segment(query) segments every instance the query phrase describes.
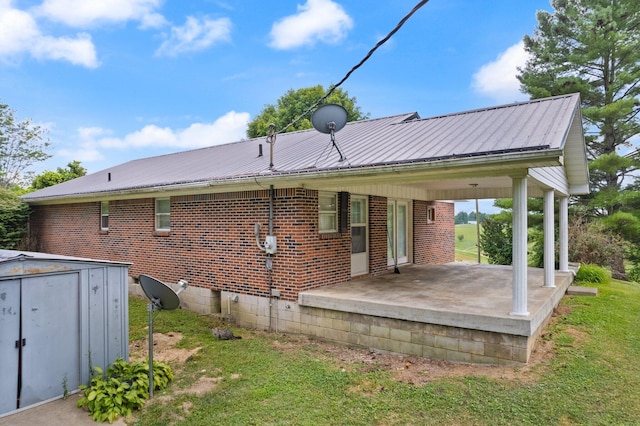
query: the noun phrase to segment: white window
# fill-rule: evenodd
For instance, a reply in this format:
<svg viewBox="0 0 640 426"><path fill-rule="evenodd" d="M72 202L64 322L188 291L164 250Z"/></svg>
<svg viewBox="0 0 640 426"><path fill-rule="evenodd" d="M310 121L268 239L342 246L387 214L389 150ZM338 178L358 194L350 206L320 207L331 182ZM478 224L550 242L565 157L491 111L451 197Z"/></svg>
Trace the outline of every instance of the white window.
<svg viewBox="0 0 640 426"><path fill-rule="evenodd" d="M100 222L100 226L101 230L105 230L105 231L109 229L109 202L107 201L102 201L100 207L101 207Z"/></svg>
<svg viewBox="0 0 640 426"><path fill-rule="evenodd" d="M427 223L434 223L436 220L436 210L435 206L428 206L427 209Z"/></svg>
<svg viewBox="0 0 640 426"><path fill-rule="evenodd" d="M337 232L338 220L338 194L331 192L319 192L318 198L319 214L319 232L322 233Z"/></svg>
<svg viewBox="0 0 640 426"><path fill-rule="evenodd" d="M157 198L155 201L155 226L156 230L162 231L166 231L170 230L170 198Z"/></svg>

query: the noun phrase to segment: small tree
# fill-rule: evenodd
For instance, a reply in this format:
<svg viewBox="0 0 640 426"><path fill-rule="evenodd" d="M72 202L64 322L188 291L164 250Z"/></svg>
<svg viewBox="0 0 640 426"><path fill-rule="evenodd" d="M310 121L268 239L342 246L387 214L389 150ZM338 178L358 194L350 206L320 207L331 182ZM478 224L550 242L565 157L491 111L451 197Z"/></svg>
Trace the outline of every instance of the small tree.
<svg viewBox="0 0 640 426"><path fill-rule="evenodd" d="M46 171L36 176L32 181L31 188L36 190L45 188L51 186L86 175L87 171L80 163L79 161L74 161L67 164L66 168L58 167L56 171Z"/></svg>
<svg viewBox="0 0 640 426"><path fill-rule="evenodd" d="M15 118L15 112L8 105L0 103L0 187L7 188L24 183L24 173L32 164L51 158L45 151L51 145L46 137L47 129L33 125L30 119L19 121Z"/></svg>
<svg viewBox="0 0 640 426"><path fill-rule="evenodd" d="M480 241L478 242L482 252L486 254L490 263L500 265L512 265L512 228L509 224L499 220L492 216L488 216L484 217Z"/></svg>
<svg viewBox="0 0 640 426"><path fill-rule="evenodd" d="M271 123L275 124L276 130L288 132L312 128L310 116L304 117L285 130L285 128L321 98L327 91L321 85L295 90L291 89L284 95L278 99L276 105L269 104L248 124L247 137L252 138L267 136L269 132L269 127ZM347 92L338 88L321 104L338 104L345 108L348 114L347 121L355 121L368 118L369 114L364 114L356 104L356 98L348 96Z"/></svg>
<svg viewBox="0 0 640 426"><path fill-rule="evenodd" d="M29 214L29 206L21 200L17 192L2 188L0 188L0 249L21 249L26 248L24 243L27 232L27 225Z"/></svg>

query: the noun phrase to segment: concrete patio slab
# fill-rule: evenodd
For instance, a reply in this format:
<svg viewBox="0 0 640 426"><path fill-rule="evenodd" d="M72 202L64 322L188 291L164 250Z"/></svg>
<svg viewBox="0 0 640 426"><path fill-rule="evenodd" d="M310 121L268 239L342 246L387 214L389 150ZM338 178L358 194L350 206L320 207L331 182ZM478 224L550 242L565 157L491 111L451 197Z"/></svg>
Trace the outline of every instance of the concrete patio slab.
<svg viewBox="0 0 640 426"><path fill-rule="evenodd" d="M400 268L400 273L361 278L336 285L303 292L299 296L299 305L305 306L402 320L524 336L533 336L547 320L573 280L573 272L555 272L556 288L544 288L544 269L528 268L528 316L509 315L512 309L512 268L507 266L452 263L442 265L407 265Z"/></svg>

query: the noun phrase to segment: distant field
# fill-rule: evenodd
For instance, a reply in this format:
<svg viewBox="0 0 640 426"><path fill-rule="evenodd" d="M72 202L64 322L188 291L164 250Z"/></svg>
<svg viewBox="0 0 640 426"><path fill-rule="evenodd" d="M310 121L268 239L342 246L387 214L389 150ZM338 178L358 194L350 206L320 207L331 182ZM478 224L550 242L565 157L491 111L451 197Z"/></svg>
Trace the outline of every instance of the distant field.
<svg viewBox="0 0 640 426"><path fill-rule="evenodd" d="M455 244L456 260L461 261L468 261L477 262L477 233L475 224L463 224L455 226ZM481 259L482 263L488 263L486 257L482 255ZM458 236L463 236L461 241ZM480 230L482 232L482 226Z"/></svg>

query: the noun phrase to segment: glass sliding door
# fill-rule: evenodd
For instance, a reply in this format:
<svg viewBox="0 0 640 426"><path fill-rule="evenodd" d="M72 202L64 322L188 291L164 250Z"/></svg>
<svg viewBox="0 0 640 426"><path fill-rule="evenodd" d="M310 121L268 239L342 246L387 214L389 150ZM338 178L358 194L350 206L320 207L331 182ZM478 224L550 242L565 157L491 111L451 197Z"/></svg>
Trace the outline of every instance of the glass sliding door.
<svg viewBox="0 0 640 426"><path fill-rule="evenodd" d="M368 266L368 196L351 195L351 212L350 216L351 228L351 275L353 276L365 274L369 272Z"/></svg>
<svg viewBox="0 0 640 426"><path fill-rule="evenodd" d="M410 243L410 238L411 232L410 225L410 202L403 200L389 200L387 208L387 227L388 235L387 252L388 266L409 263Z"/></svg>

